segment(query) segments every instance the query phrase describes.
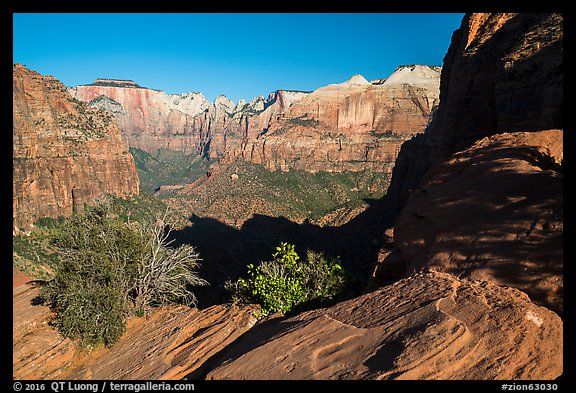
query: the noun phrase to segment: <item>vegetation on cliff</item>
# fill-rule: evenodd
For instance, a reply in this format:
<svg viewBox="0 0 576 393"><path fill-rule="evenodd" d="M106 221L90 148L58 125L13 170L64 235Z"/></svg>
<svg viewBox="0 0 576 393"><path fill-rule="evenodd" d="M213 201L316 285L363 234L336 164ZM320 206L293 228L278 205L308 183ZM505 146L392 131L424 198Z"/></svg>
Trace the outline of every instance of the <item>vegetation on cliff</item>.
<svg viewBox="0 0 576 393"><path fill-rule="evenodd" d="M180 151L165 149L159 149L152 153L136 148L131 147L129 152L133 155L140 182L140 188L142 192L150 194L154 193L160 186L165 186L182 185L191 183L206 174L211 164L200 156L196 154L186 154Z"/></svg>
<svg viewBox="0 0 576 393"><path fill-rule="evenodd" d="M325 172L311 173L293 170L287 171L267 171L263 166L244 161L236 161L230 164L220 164L214 168L213 175L197 182L194 186L188 187L166 201L171 206L183 212L192 212L198 216L218 218L228 223L241 223L255 214L277 217L283 216L295 222L309 221L321 225L339 225L349 220L369 206L366 200L382 197L389 182L389 175L368 171L339 173Z"/></svg>
<svg viewBox="0 0 576 393"><path fill-rule="evenodd" d="M113 210L110 202L104 198L95 206L86 207L85 211L64 221L58 230L54 232L51 240L59 255L54 276L42 289L42 297L56 312L56 316L52 322L65 337L81 340L82 345L112 345L124 334L127 317L132 314L143 316L150 308L171 303L193 305L197 301L190 287L208 284L195 272L200 256L190 244L172 248L169 239L171 225L165 212L163 216L138 222L126 222Z"/></svg>

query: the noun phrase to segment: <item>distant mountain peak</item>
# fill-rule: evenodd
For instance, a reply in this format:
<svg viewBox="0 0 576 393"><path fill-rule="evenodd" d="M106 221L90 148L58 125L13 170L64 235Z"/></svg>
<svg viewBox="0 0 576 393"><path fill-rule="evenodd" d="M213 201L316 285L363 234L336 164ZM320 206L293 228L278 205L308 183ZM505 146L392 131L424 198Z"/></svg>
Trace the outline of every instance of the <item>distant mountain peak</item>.
<svg viewBox="0 0 576 393"><path fill-rule="evenodd" d="M93 83L88 86L100 86L119 87L138 88L142 88L141 86L136 83L132 80L125 80L105 78L97 78Z"/></svg>
<svg viewBox="0 0 576 393"><path fill-rule="evenodd" d="M384 85L405 84L427 84L429 83L436 84L440 77L442 67L438 66L421 65L417 64L410 65L404 65L397 67L393 74L388 77L383 83Z"/></svg>
<svg viewBox="0 0 576 393"><path fill-rule="evenodd" d="M368 85L370 84L363 76L359 74L354 74L350 79L345 82L344 83L344 84L351 85Z"/></svg>

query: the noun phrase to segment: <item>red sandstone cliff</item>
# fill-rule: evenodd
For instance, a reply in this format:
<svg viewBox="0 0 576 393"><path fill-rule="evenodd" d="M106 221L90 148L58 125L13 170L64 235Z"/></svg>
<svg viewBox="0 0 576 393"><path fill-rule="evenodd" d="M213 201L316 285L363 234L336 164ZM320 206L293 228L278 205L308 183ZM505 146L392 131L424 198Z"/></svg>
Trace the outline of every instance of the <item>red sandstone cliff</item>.
<svg viewBox="0 0 576 393"><path fill-rule="evenodd" d="M386 81L368 82L359 75L344 83L325 86L311 93L282 90L271 93L268 98L257 97L248 103L242 100L236 105L224 96L218 96L214 103L209 103L201 93L190 93L179 96L144 88L126 81L100 80L91 85L84 85L69 89L73 96L94 106L112 111L119 123L127 145L150 151L160 148L165 148L200 154L212 159L225 156L224 161L231 161L238 158L262 164L270 170L291 168L310 171L339 171L371 169L389 173L403 140L423 131L438 100L439 68L415 65L401 67Z"/></svg>
<svg viewBox="0 0 576 393"><path fill-rule="evenodd" d="M293 103L285 112L273 118L266 130L255 138L249 138L239 151L230 151L232 156L261 164L271 170L280 170L296 169L314 172L321 171L355 171L369 169L381 172L390 172L402 142L424 130L438 101L439 68L417 65L400 67L383 84L372 84L358 74L344 83L325 86Z"/></svg>
<svg viewBox="0 0 576 393"><path fill-rule="evenodd" d="M562 54L562 17L558 14L472 14L465 17L459 30L454 33L442 72L440 104L432 123L423 134L405 143L396 162L388 197L394 208L402 207L394 225L394 243L397 250L383 260L382 271L392 270L393 265L404 264L408 269L407 274L432 268L466 277L480 278L523 290L536 302L562 314L563 302L563 207Z"/></svg>
<svg viewBox="0 0 576 393"><path fill-rule="evenodd" d="M130 147L136 147L148 151L152 151L158 148L165 148L182 151L186 153L201 152L209 137L204 129L197 127L194 122L194 116L208 109L209 103L201 93L191 93L180 95L170 95L160 91L130 85L109 80L104 82L100 79L90 85L83 85L68 89L73 97L88 103L92 106L109 110L113 113L122 131L125 143Z"/></svg>
<svg viewBox="0 0 576 393"><path fill-rule="evenodd" d="M459 29L454 32L450 47L444 59L440 88L440 104L433 121L423 134L404 144L397 159L388 193L397 209L405 203L409 189L414 188L421 177L427 170L452 154L469 146L475 141L495 133L552 129L562 129L563 93L563 35L561 14L521 14L507 13L483 14L466 14Z"/></svg>
<svg viewBox="0 0 576 393"><path fill-rule="evenodd" d="M118 127L109 113L96 110L72 98L64 85L51 76L43 76L17 63L13 68L13 228L29 228L38 218L47 217L69 216L72 212L94 198L108 193L120 196L139 193L139 182L133 158L124 147Z"/></svg>
<svg viewBox="0 0 576 393"><path fill-rule="evenodd" d="M68 90L74 97L95 107L108 110L114 114L122 130L124 140L128 146L135 147L148 151L164 148L181 151L187 154L197 153L211 159L219 157L228 150L237 149L249 139L254 138L268 128L272 116L283 111L294 101L307 94L303 92L276 91L267 98L257 97L249 103L241 99L237 106L225 96L218 96L214 103L210 103L201 93L189 93L176 95L141 87L133 82L99 79L92 84L75 87Z"/></svg>

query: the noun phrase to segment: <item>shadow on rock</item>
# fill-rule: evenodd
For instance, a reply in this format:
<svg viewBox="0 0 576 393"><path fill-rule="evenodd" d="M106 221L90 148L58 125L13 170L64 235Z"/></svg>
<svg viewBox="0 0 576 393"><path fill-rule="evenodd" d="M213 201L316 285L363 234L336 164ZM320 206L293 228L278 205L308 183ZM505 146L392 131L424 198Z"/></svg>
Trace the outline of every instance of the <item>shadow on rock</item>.
<svg viewBox="0 0 576 393"><path fill-rule="evenodd" d="M391 222L387 217L385 198L380 200L367 200L370 206L362 213L341 227L321 227L305 222L301 224L289 220L283 217L271 217L257 214L248 220L239 229L212 218L193 215L189 218L192 225L172 233L176 245L183 244L192 244L198 251L201 258L200 276L208 281L211 285L194 289L200 309L228 301L224 285L227 280L235 280L245 273L247 265L269 260L280 242L288 242L295 245L297 253L303 258L307 249L323 252L328 256L341 256L343 267L350 273L349 296L356 296L364 291L373 266L376 262L382 235Z"/></svg>

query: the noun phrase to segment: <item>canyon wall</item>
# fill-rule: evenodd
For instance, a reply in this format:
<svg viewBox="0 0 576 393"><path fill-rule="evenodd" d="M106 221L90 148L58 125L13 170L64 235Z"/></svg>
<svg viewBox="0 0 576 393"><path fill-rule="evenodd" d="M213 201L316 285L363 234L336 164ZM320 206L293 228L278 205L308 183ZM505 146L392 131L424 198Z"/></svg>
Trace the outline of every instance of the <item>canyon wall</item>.
<svg viewBox="0 0 576 393"><path fill-rule="evenodd" d="M228 149L238 147L249 138L253 138L267 128L270 120L274 114L284 111L292 102L308 94L304 92L278 91L274 92L266 99L260 96L249 102L242 100L236 105L227 96L219 95L212 104L201 93L193 92L176 95L142 87L131 81L121 81L109 79L97 79L93 84L81 85L68 89L72 96L94 107L108 110L114 114L121 128L125 143L130 147L135 147L150 152L162 148L180 151L186 154L198 154L210 159L218 158Z"/></svg>
<svg viewBox="0 0 576 393"><path fill-rule="evenodd" d="M94 198L108 193L120 196L139 193L139 182L133 158L127 151L122 142L120 130L108 112L100 111L72 98L64 85L51 76L43 76L17 63L13 68L13 229L28 229L38 218L68 216Z"/></svg>
<svg viewBox="0 0 576 393"><path fill-rule="evenodd" d="M390 172L401 145L404 141L424 130L438 101L440 67L415 65L399 67L385 82L371 83L358 74L344 83L328 85L319 89L295 102L282 113L274 118L264 133L248 139L241 149L228 151L233 158L240 157L248 161L261 164L270 170L284 170L295 169L313 172L324 171L356 171L368 169L381 172Z"/></svg>
<svg viewBox="0 0 576 393"><path fill-rule="evenodd" d="M440 104L433 121L424 133L403 144L395 166L389 192L390 202L397 211L405 204L409 192L429 168L483 137L498 133L520 131L532 131L563 128L563 70L563 19L561 14L522 14L506 13L484 14L467 14L463 19L460 28L453 33L451 45L444 59L440 88Z"/></svg>
<svg viewBox="0 0 576 393"><path fill-rule="evenodd" d="M545 360L563 351L562 339L551 343L563 334L563 217L562 16L555 14L473 14L464 16L461 28L455 32L442 72L440 106L426 132L404 143L394 169L394 183L383 202L395 201L401 209L392 231L386 229L381 240L394 239L392 250L388 244L379 251L388 254L374 273L382 280L381 287L331 307L268 320L247 332L234 346L222 354L206 379L514 379L524 380L561 378L564 370L560 356L547 365ZM394 277L396 268L403 271L403 277Z"/></svg>
<svg viewBox="0 0 576 393"><path fill-rule="evenodd" d="M407 269L406 274L431 269L457 274L461 277L481 278L500 285L514 287L526 292L534 302L563 314L563 124L563 79L562 16L558 14L471 14L465 16L460 28L454 33L442 72L440 104L433 121L426 131L403 145L395 166L387 200L399 212L394 225L394 244L397 250L383 260L383 270L401 261Z"/></svg>
<svg viewBox="0 0 576 393"><path fill-rule="evenodd" d="M204 155L208 159L222 158L225 163L239 158L264 165L271 170L299 169L309 171L343 171L368 169L389 172L403 141L423 131L438 100L440 67L413 65L400 67L388 79L369 82L358 74L346 82L322 87L311 93L298 91L281 90L273 92L266 98L259 96L248 103L242 99L236 105L225 96L218 96L212 104L200 93L188 93L179 96L141 87L131 81L98 80L90 85L83 85L68 89L74 97L96 107L111 111L117 119L127 145L149 151L165 148Z"/></svg>
<svg viewBox="0 0 576 393"><path fill-rule="evenodd" d="M126 84L121 81L98 79L91 85L82 85L69 89L70 94L75 98L88 103L94 107L110 110L114 115L122 131L125 143L130 147L135 147L148 151L152 151L158 148L165 148L182 151L188 154L201 151L209 137L204 129L196 128L193 120L195 116L209 109L210 104L201 93L190 93L179 95L170 95L160 91L141 87L136 84Z"/></svg>

